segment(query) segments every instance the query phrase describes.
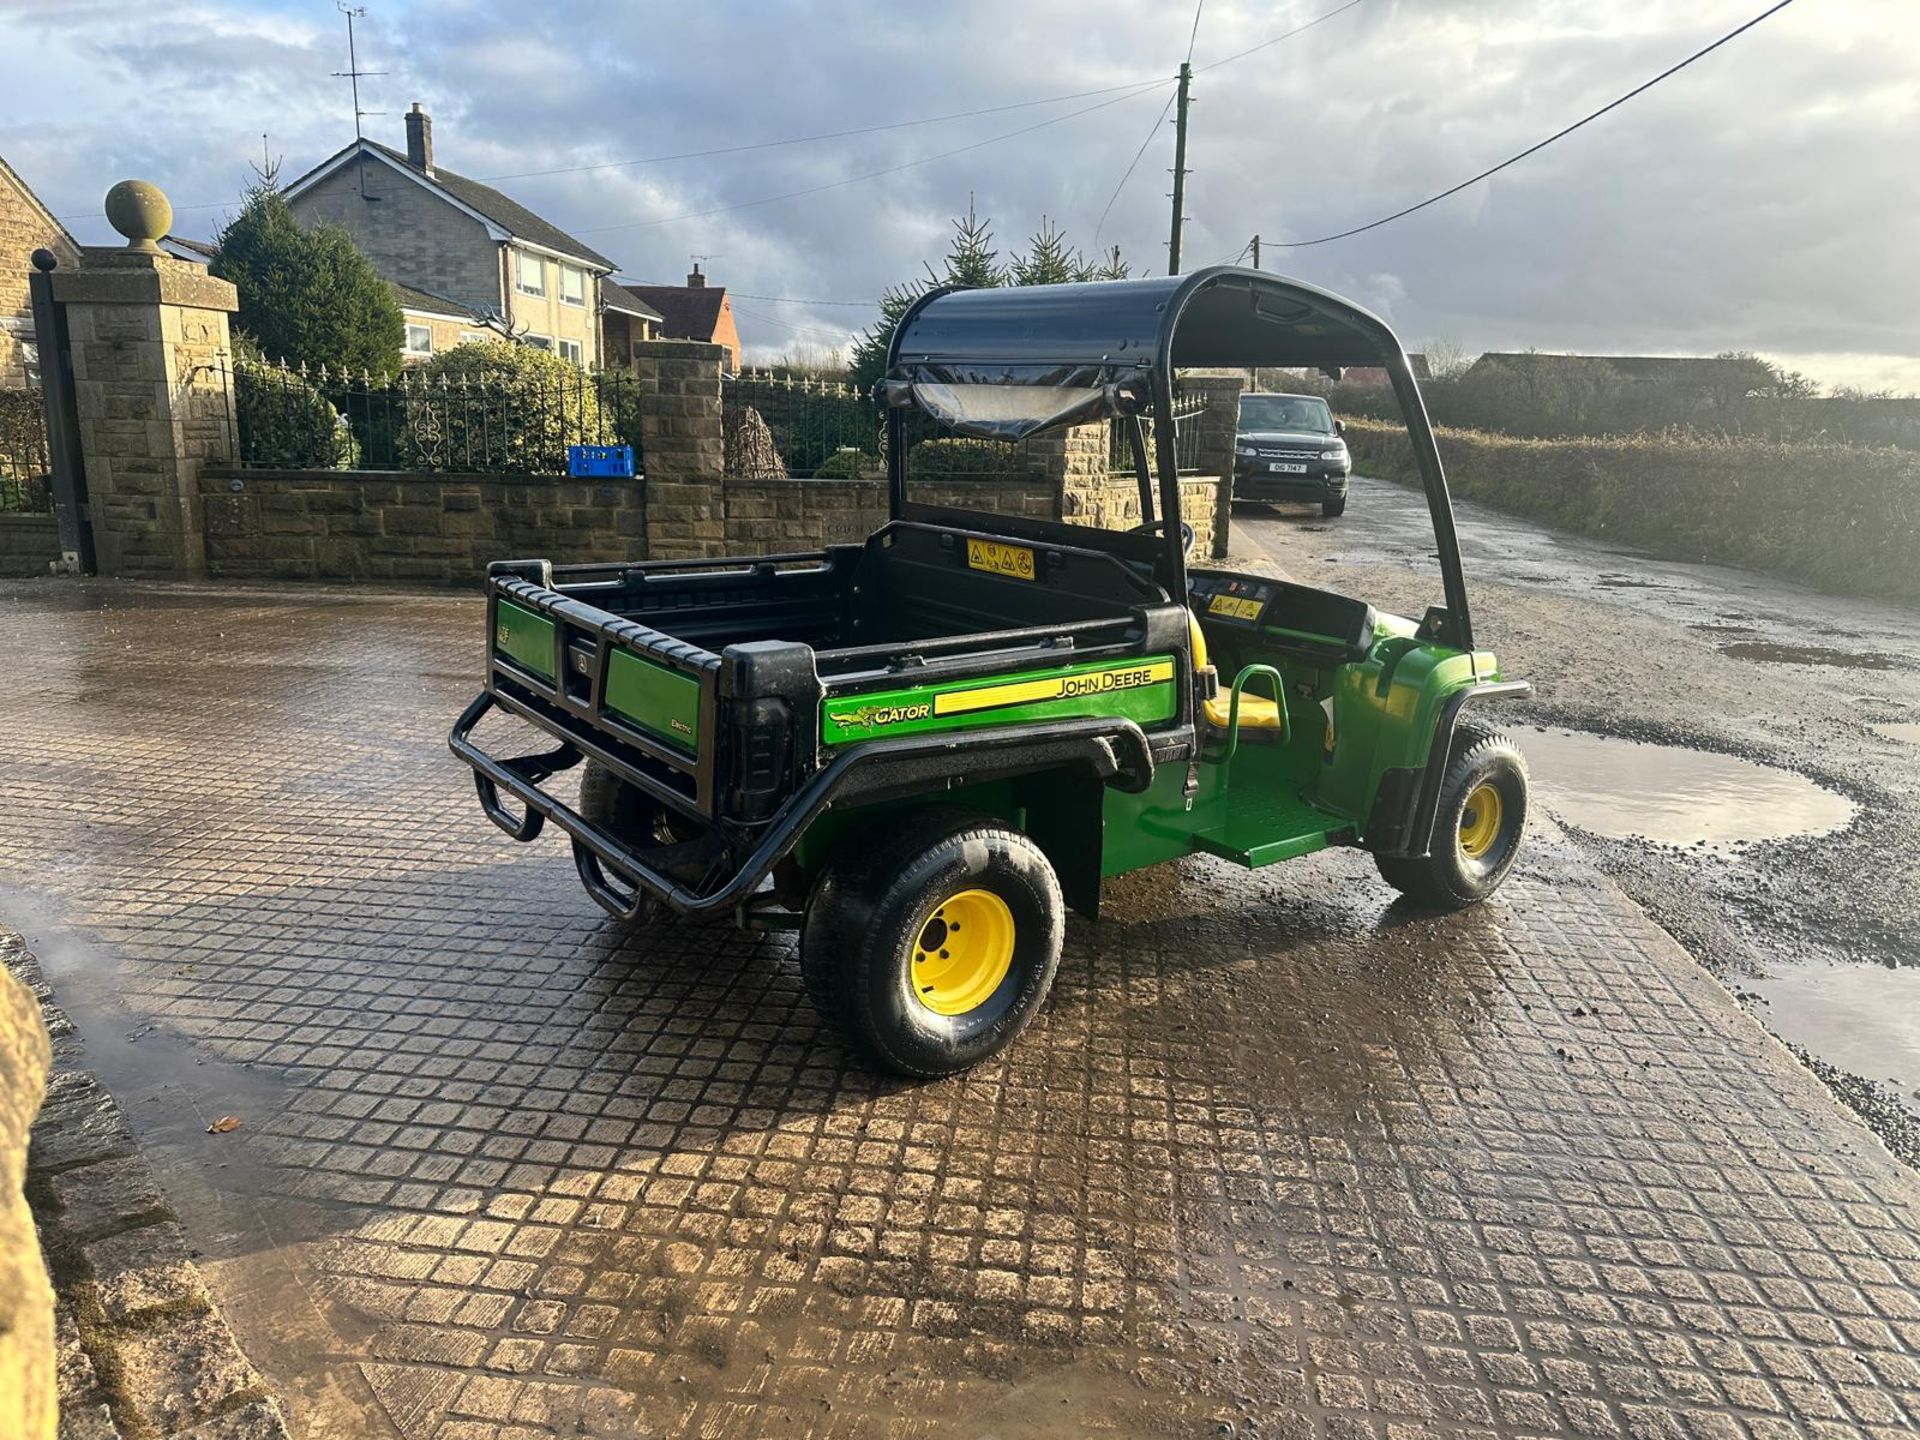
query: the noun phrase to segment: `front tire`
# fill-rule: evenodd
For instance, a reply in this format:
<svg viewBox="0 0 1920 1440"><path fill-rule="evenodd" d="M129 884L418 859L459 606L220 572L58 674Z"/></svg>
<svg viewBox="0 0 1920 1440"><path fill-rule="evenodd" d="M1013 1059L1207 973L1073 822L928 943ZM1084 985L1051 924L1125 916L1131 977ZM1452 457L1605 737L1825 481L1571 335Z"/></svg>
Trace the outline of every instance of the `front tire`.
<svg viewBox="0 0 1920 1440"><path fill-rule="evenodd" d="M1347 497L1344 493L1336 497L1323 500L1321 504L1321 513L1324 518L1334 518L1344 514L1347 503Z"/></svg>
<svg viewBox="0 0 1920 1440"><path fill-rule="evenodd" d="M1417 858L1375 855L1376 865L1387 883L1416 903L1433 909L1460 909L1488 898L1506 878L1519 852L1527 824L1529 781L1525 758L1511 739L1503 734L1462 725L1454 738L1453 753L1443 779L1429 856Z"/></svg>
<svg viewBox="0 0 1920 1440"><path fill-rule="evenodd" d="M990 819L937 808L858 832L816 881L803 924L799 951L803 976L815 1007L851 1047L882 1069L917 1078L944 1077L976 1066L1009 1046L1039 1012L1057 971L1064 931L1064 908L1056 876L1042 851L1025 835Z"/></svg>

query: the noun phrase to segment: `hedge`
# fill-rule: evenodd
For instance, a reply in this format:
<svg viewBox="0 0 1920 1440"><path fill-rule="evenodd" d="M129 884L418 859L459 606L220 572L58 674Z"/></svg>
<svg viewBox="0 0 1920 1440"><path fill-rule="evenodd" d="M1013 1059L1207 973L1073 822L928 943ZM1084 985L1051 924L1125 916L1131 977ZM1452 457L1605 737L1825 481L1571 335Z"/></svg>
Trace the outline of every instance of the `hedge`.
<svg viewBox="0 0 1920 1440"><path fill-rule="evenodd" d="M1718 438L1679 433L1576 439L1535 440L1467 430L1441 429L1437 433L1452 492L1580 534L1624 542L1666 558L1738 565L1804 581L1835 593L1920 601L1920 456L1910 451ZM1399 426L1349 418L1344 427L1358 470L1387 479L1417 484L1409 441Z"/></svg>

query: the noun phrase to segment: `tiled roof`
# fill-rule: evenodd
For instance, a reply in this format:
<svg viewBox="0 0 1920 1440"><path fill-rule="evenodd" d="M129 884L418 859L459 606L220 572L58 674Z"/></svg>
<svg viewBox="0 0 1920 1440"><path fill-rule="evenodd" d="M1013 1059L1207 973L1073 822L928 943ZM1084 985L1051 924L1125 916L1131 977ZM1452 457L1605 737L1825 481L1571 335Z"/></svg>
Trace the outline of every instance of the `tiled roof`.
<svg viewBox="0 0 1920 1440"><path fill-rule="evenodd" d="M505 195L489 186L436 165L430 176L413 168L403 152L370 140L364 143L493 221L515 237L545 248L583 259L611 270L615 263Z"/></svg>
<svg viewBox="0 0 1920 1440"><path fill-rule="evenodd" d="M713 339L726 291L724 287L709 286L699 287L644 285L622 282L624 289L656 309L662 317L662 338L709 341Z"/></svg>
<svg viewBox="0 0 1920 1440"><path fill-rule="evenodd" d="M464 303L382 277L396 301L403 309L443 315L452 315L479 320L492 318L486 313Z"/></svg>
<svg viewBox="0 0 1920 1440"><path fill-rule="evenodd" d="M603 304L608 309L659 322L665 319L661 312L643 299L630 288L603 277L600 282Z"/></svg>

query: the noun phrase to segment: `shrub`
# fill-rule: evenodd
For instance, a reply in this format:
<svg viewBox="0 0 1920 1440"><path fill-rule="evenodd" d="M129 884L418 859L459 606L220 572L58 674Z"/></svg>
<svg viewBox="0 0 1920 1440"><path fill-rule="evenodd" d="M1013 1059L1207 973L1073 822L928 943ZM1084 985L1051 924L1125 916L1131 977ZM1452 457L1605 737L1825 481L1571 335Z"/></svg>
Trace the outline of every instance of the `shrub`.
<svg viewBox="0 0 1920 1440"><path fill-rule="evenodd" d="M908 480L932 482L1020 478L1041 473L1043 468L1020 444L962 437L942 437L923 440L911 445L907 455Z"/></svg>
<svg viewBox="0 0 1920 1440"><path fill-rule="evenodd" d="M1572 439L1528 439L1448 428L1437 435L1453 492L1578 533L1634 544L1666 558L1740 565L1804 580L1838 593L1920 600L1920 458L1908 451L1709 437L1678 430L1660 434ZM1410 447L1403 427L1349 419L1346 436L1364 472L1418 485Z"/></svg>
<svg viewBox="0 0 1920 1440"><path fill-rule="evenodd" d="M864 479L878 476L882 469L882 461L879 456L854 448L849 447L838 450L824 459L814 470L814 479Z"/></svg>
<svg viewBox="0 0 1920 1440"><path fill-rule="evenodd" d="M597 379L557 354L527 346L498 341L464 344L441 353L405 378L407 397L395 450L403 468L509 473L565 473L568 445L605 443L607 432Z"/></svg>
<svg viewBox="0 0 1920 1440"><path fill-rule="evenodd" d="M270 168L248 192L240 212L223 228L210 272L235 284L240 305L236 322L271 358L385 376L398 367L405 320L390 290L346 230L333 224L304 230L294 218Z"/></svg>
<svg viewBox="0 0 1920 1440"><path fill-rule="evenodd" d="M359 447L343 416L317 387L295 372L244 359L237 361L233 372L235 405L241 456L250 465L289 469L351 469L359 462Z"/></svg>
<svg viewBox="0 0 1920 1440"><path fill-rule="evenodd" d="M47 509L50 503L46 480L50 465L41 392L29 389L0 390L0 510L14 508L33 510Z"/></svg>

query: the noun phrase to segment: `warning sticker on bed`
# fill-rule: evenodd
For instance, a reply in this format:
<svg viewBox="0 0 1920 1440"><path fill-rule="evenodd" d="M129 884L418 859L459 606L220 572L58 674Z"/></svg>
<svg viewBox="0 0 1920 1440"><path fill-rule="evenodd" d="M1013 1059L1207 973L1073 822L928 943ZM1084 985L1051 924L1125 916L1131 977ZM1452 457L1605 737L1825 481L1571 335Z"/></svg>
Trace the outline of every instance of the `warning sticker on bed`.
<svg viewBox="0 0 1920 1440"><path fill-rule="evenodd" d="M1031 548L991 540L967 538L967 562L970 568L1028 580L1035 578L1035 556Z"/></svg>

